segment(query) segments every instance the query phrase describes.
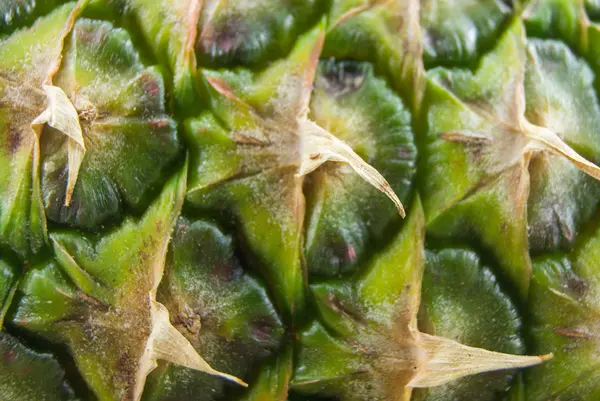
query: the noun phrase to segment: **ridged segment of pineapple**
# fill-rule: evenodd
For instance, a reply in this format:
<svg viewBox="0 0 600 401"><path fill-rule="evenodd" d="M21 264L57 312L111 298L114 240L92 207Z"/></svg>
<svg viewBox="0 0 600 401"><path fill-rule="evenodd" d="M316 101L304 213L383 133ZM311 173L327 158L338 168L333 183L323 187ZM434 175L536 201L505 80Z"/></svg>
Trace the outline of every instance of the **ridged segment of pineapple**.
<svg viewBox="0 0 600 401"><path fill-rule="evenodd" d="M522 344L518 332L518 321L513 307L495 285L493 276L468 260L461 260L451 253L446 259L439 260L432 254L428 258L441 269L456 268L457 280L463 280L456 292L473 291L478 303L497 306L494 315L499 321L498 325L485 328L479 325L478 330L490 335L499 327L509 338L495 344L481 340L473 328L459 326L461 321L478 318L482 320L491 316L483 316L485 308L472 310L461 315L459 308L470 308L461 301L454 300L449 289L443 287L449 283L441 277L427 289L430 295L440 284L438 295L421 303L421 287L425 257L421 233L424 228L424 218L420 201L416 199L407 224L394 240L362 269L361 273L349 278L316 283L311 286L321 321L312 322L301 334L298 361L292 387L299 392L333 395L344 401L372 399L377 400L410 400L414 388L440 387L442 392L428 394L435 400L441 399L436 394L465 399L476 395L482 399L493 399L497 392L510 381L510 375L493 380L478 378L483 381L476 385L472 379L460 380L466 376L477 373L539 364L547 358L510 355L466 346L456 341L463 340L515 352L522 351ZM435 327L436 317L434 309L440 310L452 323ZM427 322L418 327L417 314L420 307L424 307ZM490 387L487 395L483 390L486 384ZM506 327L506 319L511 319L510 326ZM427 329L436 335L424 334ZM419 392L418 399L426 393Z"/></svg>
<svg viewBox="0 0 600 401"><path fill-rule="evenodd" d="M495 42L504 25L509 19L513 11L510 3L517 3L494 0L426 0L420 2L421 10L420 15L423 39L423 57L425 64L429 66L472 64L483 49L485 49Z"/></svg>
<svg viewBox="0 0 600 401"><path fill-rule="evenodd" d="M374 75L372 64L366 63L324 61L319 65L310 106L310 117L318 124L348 144L384 176L400 199L407 199L412 189L416 167L416 149L410 114L399 97L395 95L380 77ZM363 259L372 245L384 240L388 228L400 218L392 203L346 166L331 164L316 170L308 176L305 185L307 201L306 234L305 239L306 257L309 274L335 277L355 270L358 261ZM368 105L378 105L370 109Z"/></svg>
<svg viewBox="0 0 600 401"><path fill-rule="evenodd" d="M9 135L3 137L1 197L0 226L3 233L2 240L23 256L36 251L45 241L46 219L82 227L96 227L110 218L118 217L125 206L141 208L147 206L149 191L165 177L164 171L180 150L174 123L164 112L164 89L162 77L156 69L143 66L126 32L106 22L79 19L72 28L71 37L63 50L59 39L74 6L67 5L45 18L40 19L30 28L18 31L0 43L3 60L1 66L3 81L3 123ZM64 93L75 108L85 150L81 165L73 165L70 140L65 134L51 127L35 128L30 125L45 109L46 95L41 87L60 58L61 62L52 83ZM66 176L70 179L76 166L74 185L65 183ZM135 158L125 157L135 153Z"/></svg>
<svg viewBox="0 0 600 401"><path fill-rule="evenodd" d="M402 197L407 195L411 185L416 155L408 114L403 111L402 103L378 80L370 74L354 76L334 65L335 75L331 78L318 70L317 59L321 49L325 26L319 24L299 41L287 58L258 73L240 69L236 72L203 70L207 81L213 89L212 111L187 122L188 141L192 144L191 173L188 200L200 210L219 210L225 214L235 213L251 250L272 284L285 289L276 296L286 295L278 302L287 312L301 315L304 305L303 294L304 278L302 262L302 242L307 241L310 269L330 276L347 269L362 252L369 235L380 233L394 218L394 211L380 200L386 199L369 185L358 182L352 169L358 171L353 161L312 171L330 158L342 161L334 146L342 140L353 145L369 162L381 165L392 184L385 183L379 190L397 190ZM381 118L367 116L358 108L362 101L377 101ZM310 192L309 204L305 207L304 188ZM310 148L313 140L316 144L323 139L326 146ZM364 134L358 143L361 131L371 132L369 141ZM353 185L353 193L343 194L348 185ZM316 75L316 90L311 94L311 88ZM333 236L338 236L340 245L333 243ZM269 243L262 239L270 234Z"/></svg>
<svg viewBox="0 0 600 401"><path fill-rule="evenodd" d="M589 202L596 203L594 194L600 187L595 180L570 167L559 170L550 167L557 158L569 158L574 166L597 176L598 168L581 164L571 147L593 160L598 153L598 142L594 135L594 121L600 121L600 110L593 86L594 75L585 64L578 60L562 45L550 42L526 41L521 21L514 21L493 50L484 57L476 71L435 69L431 71L428 87L428 129L423 193L430 233L436 236L460 238L475 238L495 254L506 274L525 296L531 275L530 248L534 251L555 249L572 243L580 224L590 216ZM576 80L566 78L566 71L578 71ZM550 139L543 139L536 133L544 129ZM532 233L530 247L527 229L527 223ZM578 101L565 101L565 96L571 96Z"/></svg>
<svg viewBox="0 0 600 401"><path fill-rule="evenodd" d="M55 84L72 94L73 102L79 113L79 118L86 146L86 153L70 205L66 207L64 181L67 152L64 138L54 132L42 136L41 146L42 162L42 193L48 219L77 226L96 227L108 219L118 216L125 206L141 209L146 206L149 190L156 188L158 183L165 179L165 170L177 155L179 148L175 122L165 113L165 92L162 76L157 68L143 66L127 32L104 22L81 19L74 26L71 39L64 52L61 68L54 79Z"/></svg>
<svg viewBox="0 0 600 401"><path fill-rule="evenodd" d="M284 331L280 320L269 298L262 282L250 276L243 270L241 262L233 253L234 249L232 237L223 233L215 224L204 221L180 218L177 222L167 257L164 275L156 299L167 307L173 324L190 342L194 347L214 368L241 377L248 377L252 366L256 366L267 357L275 357L280 345ZM222 379L175 365L163 363L149 379L146 400L212 399L202 395L207 394L215 398L223 395L226 382Z"/></svg>
<svg viewBox="0 0 600 401"><path fill-rule="evenodd" d="M535 349L550 348L555 350L555 361L545 366L533 369L525 374L526 400L564 399L577 401L592 400L600 397L600 267L600 232L596 219L593 229L580 241L572 252L567 255L548 256L535 259L533 265L533 278L527 312L531 315L531 325L529 329Z"/></svg>
<svg viewBox="0 0 600 401"><path fill-rule="evenodd" d="M65 381L63 369L53 356L49 354L36 353L23 345L15 338L2 330L0 334L0 355L2 359L0 366L0 389L2 389L2 398L9 400L39 400L72 401L76 400L73 391Z"/></svg>
<svg viewBox="0 0 600 401"><path fill-rule="evenodd" d="M171 232L181 209L186 182L185 172L170 179L161 195L139 221L128 219L116 231L99 238L84 237L74 232L57 232L50 235L56 257L31 269L25 276L22 288L23 293L14 316L14 323L24 328L54 341L67 344L84 379L99 399L140 399L148 373L154 369L156 359L169 360L192 367L202 365L194 359L198 355L189 343L169 322L169 316L165 307L156 301L156 291L163 273L166 254Z"/></svg>
<svg viewBox="0 0 600 401"><path fill-rule="evenodd" d="M510 354L526 354L523 319L515 304L507 293L506 287L501 286L491 268L483 264L477 253L469 249L445 248L438 251L427 251L423 282L421 305L419 313L419 328L430 334L441 336L472 346ZM466 377L442 386L418 390L415 396L416 400L440 401L476 399L480 401L495 400L516 382L514 378L518 372L511 370L504 370Z"/></svg>
<svg viewBox="0 0 600 401"><path fill-rule="evenodd" d="M373 62L380 73L389 76L392 87L402 94L416 113L420 107L424 88L422 55L423 51L420 26L419 1L379 0L336 0L332 2L329 18L330 24L322 56L323 58L333 57L340 60L349 59Z"/></svg>

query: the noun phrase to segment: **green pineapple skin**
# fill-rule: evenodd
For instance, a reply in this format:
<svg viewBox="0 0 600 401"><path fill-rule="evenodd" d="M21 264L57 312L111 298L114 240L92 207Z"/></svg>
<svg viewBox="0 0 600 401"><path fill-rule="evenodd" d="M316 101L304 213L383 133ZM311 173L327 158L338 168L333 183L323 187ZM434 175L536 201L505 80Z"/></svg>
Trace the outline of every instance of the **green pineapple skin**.
<svg viewBox="0 0 600 401"><path fill-rule="evenodd" d="M585 401L600 400L600 169L581 167L574 155L530 135L544 129L588 162L600 165L600 0L0 0L0 401ZM59 87L75 110L84 148L69 134L44 85ZM454 374L498 357L473 348L511 355L520 362ZM377 169L387 184L369 182L363 162ZM404 206L405 219L385 194L386 184ZM34 123L47 110L53 115L47 123ZM325 163L304 174L303 168L321 160ZM76 182L71 195L68 179L76 171Z"/></svg>

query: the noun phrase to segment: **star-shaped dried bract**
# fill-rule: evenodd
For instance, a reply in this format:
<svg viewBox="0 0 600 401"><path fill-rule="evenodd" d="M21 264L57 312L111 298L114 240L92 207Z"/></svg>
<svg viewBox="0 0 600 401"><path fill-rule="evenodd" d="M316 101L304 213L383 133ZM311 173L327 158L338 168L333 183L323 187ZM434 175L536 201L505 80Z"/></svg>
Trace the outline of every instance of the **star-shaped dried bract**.
<svg viewBox="0 0 600 401"><path fill-rule="evenodd" d="M419 309L424 258L423 243L424 218L418 198L412 209L406 226L382 252L371 260L362 272L353 279L312 285L323 323L315 322L301 334L301 345L298 364L292 387L301 392L317 392L338 396L344 401L371 399L390 401L409 401L413 388L438 386L462 377L478 373L540 364L552 356L525 356L504 354L467 346L446 338L422 333L417 326L417 313Z"/></svg>
<svg viewBox="0 0 600 401"><path fill-rule="evenodd" d="M575 151L565 140L585 148L591 142L585 138L585 125L567 127L558 135L548 127L531 122L531 118L540 123L544 123L543 96L554 101L552 90L545 94L535 88L537 61L532 53L536 48L527 44L521 21L515 20L504 34L494 50L484 57L476 71L436 69L432 71L428 91L431 101L428 112L432 119L425 152L429 155L425 170L424 201L428 223L435 235L475 236L494 252L506 274L519 288L522 295L526 294L531 275L527 227L530 192L530 173L539 174L530 165L530 161L544 155L567 160L579 169L594 178L600 178L600 169ZM559 211L558 218L570 215L569 211ZM563 113L555 103L550 107L557 108L557 116ZM568 167L560 174L572 174ZM440 115L441 107L445 108L446 114ZM541 47L544 52L557 51ZM557 186L566 185L569 181L565 180ZM582 113L576 112L571 115L577 117ZM537 177L533 184L539 187ZM546 200L535 198L538 203Z"/></svg>
<svg viewBox="0 0 600 401"><path fill-rule="evenodd" d="M110 217L117 217L124 206L140 207L148 203L148 189L161 179L165 167L179 151L175 123L165 114L163 78L157 69L143 65L126 31L115 27L107 22L80 18L87 2L81 1L76 4L68 4L39 19L31 26L15 32L0 41L0 98L0 113L3 129L0 163L4 178L0 179L0 229L3 241L26 259L47 243L46 220L82 227L96 227Z"/></svg>
<svg viewBox="0 0 600 401"><path fill-rule="evenodd" d="M554 360L525 373L525 381L529 399L594 399L600 392L599 377L600 353L600 270L598 262L600 255L600 230L595 220L591 235L581 242L569 255L540 258L533 263L533 277L528 308L531 317L531 333L535 349L550 348L555 354Z"/></svg>
<svg viewBox="0 0 600 401"><path fill-rule="evenodd" d="M188 198L192 204L202 208L218 208L238 217L245 237L266 270L265 274L274 285L283 285L285 299L279 299L279 306L291 312L303 303L301 249L305 211L303 188L304 177L329 161L348 165L364 179L392 199L400 213L404 213L400 201L384 178L353 151L351 147L310 119L310 100L325 33L323 22L299 40L289 57L254 75L246 71L233 75L204 70L206 81L213 92L212 114L206 113L188 124L192 142L197 144L197 156L192 153L192 168ZM267 231L271 235L266 242L260 233Z"/></svg>
<svg viewBox="0 0 600 401"><path fill-rule="evenodd" d="M156 367L159 359L225 378L243 384L239 379L211 368L198 354L186 338L171 325L167 309L156 300L156 292L163 275L166 254L172 231L182 206L186 188L186 164L182 172L171 178L160 196L138 222L128 218L118 230L96 240L84 237L79 234L66 232L50 234L58 262L49 262L28 272L22 287L25 296L20 300L14 320L16 324L53 340L67 344L83 377L98 397L102 399L139 400L148 374Z"/></svg>

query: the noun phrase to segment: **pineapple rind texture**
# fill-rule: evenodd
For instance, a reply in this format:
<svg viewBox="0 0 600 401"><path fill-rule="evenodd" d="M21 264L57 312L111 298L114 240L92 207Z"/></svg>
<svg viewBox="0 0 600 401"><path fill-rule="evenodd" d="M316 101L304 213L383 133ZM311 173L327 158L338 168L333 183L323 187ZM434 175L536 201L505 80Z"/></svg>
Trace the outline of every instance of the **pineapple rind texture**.
<svg viewBox="0 0 600 401"><path fill-rule="evenodd" d="M0 401L44 400L427 401L594 401L600 398L600 247L598 203L600 198L600 101L600 3L596 0L78 0L3 0L0 5Z"/></svg>

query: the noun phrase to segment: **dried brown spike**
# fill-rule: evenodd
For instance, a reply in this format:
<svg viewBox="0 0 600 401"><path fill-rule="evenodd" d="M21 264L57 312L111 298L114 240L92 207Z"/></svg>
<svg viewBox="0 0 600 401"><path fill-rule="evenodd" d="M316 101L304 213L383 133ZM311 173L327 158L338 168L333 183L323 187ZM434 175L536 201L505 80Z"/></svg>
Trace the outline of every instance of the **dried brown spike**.
<svg viewBox="0 0 600 401"><path fill-rule="evenodd" d="M540 356L526 356L505 354L467 346L446 338L434 336L423 333L418 333L418 340L420 347L425 353L425 358L417 373L408 384L409 387L419 388L439 386L462 377L474 374L498 370L526 367L540 364L552 358L552 354Z"/></svg>

